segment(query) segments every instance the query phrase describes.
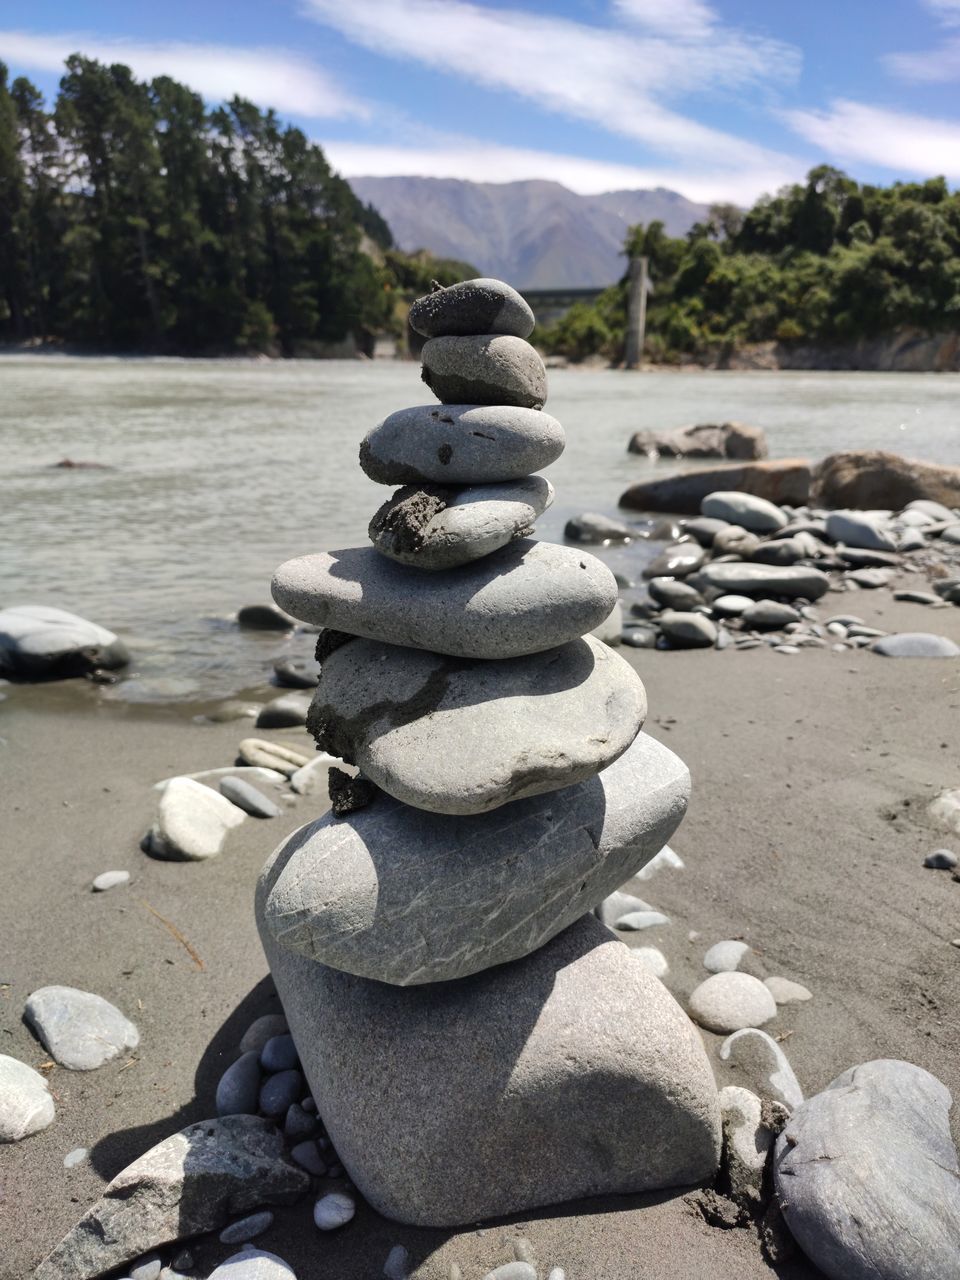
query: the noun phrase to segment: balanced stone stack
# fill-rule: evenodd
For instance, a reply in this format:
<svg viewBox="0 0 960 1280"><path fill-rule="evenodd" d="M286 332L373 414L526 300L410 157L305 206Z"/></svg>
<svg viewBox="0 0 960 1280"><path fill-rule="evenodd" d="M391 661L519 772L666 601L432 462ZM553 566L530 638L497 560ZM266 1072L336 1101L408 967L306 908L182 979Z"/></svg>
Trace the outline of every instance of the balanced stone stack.
<svg viewBox="0 0 960 1280"><path fill-rule="evenodd" d="M451 1226L587 1195L634 1192L695 1183L715 1172L721 1140L717 1092L699 1035L667 991L590 912L661 849L685 813L690 779L683 762L644 733L645 689L628 663L589 635L617 604L617 583L603 563L582 551L529 539L553 491L539 474L564 448L563 428L545 412L545 367L526 339L535 321L524 299L500 281L481 279L434 291L411 308L410 323L424 336L423 379L442 402L392 413L362 441L360 463L372 480L401 487L372 518L369 546L303 556L280 567L272 590L281 609L324 630L317 647L322 671L308 721L320 748L357 766L365 783L351 785L351 800L297 832L272 856L261 877L256 914L263 942L305 1072L338 1155L367 1200L387 1216L417 1225Z"/></svg>

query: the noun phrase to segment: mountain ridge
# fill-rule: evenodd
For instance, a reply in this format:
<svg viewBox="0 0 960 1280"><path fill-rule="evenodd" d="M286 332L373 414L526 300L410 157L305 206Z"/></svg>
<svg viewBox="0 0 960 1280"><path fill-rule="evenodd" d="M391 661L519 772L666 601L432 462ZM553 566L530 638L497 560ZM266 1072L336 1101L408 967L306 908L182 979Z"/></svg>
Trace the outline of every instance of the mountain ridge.
<svg viewBox="0 0 960 1280"><path fill-rule="evenodd" d="M668 235L681 235L707 214L707 208L665 188L614 191L591 196L579 195L553 180L533 179L501 183L476 183L468 180L409 176L374 177L361 176L347 179L359 199L372 204L388 222L398 247L409 252L424 248L440 256L470 261L482 273L505 279L520 289L607 287L621 277L625 266L622 249L627 227L638 222L663 221Z"/></svg>

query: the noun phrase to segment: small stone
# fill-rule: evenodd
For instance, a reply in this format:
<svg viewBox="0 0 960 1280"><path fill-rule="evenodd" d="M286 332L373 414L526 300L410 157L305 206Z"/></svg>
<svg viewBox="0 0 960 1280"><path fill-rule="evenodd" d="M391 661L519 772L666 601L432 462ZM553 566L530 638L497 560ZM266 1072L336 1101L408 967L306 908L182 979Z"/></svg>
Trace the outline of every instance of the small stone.
<svg viewBox="0 0 960 1280"><path fill-rule="evenodd" d="M276 1072L294 1069L299 1065L298 1053L292 1036L288 1034L283 1034L270 1038L263 1046L260 1056L260 1064L266 1072Z"/></svg>
<svg viewBox="0 0 960 1280"><path fill-rule="evenodd" d="M715 615L719 617L736 617L741 615L755 603L750 597L741 595L728 595L721 595L712 601L711 607Z"/></svg>
<svg viewBox="0 0 960 1280"><path fill-rule="evenodd" d="M803 985L779 976L772 976L763 980L764 984L772 994L777 1005L781 1005L802 1002L812 999L812 993Z"/></svg>
<svg viewBox="0 0 960 1280"><path fill-rule="evenodd" d="M721 1089L719 1094L724 1136L724 1164L732 1198L739 1203L754 1201L760 1196L764 1172L776 1135L763 1121L763 1103L757 1095L739 1086L728 1086Z"/></svg>
<svg viewBox="0 0 960 1280"><path fill-rule="evenodd" d="M234 777L224 777L220 783L220 792L232 803L250 815L261 818L278 817L281 811L278 805L257 789L242 779Z"/></svg>
<svg viewBox="0 0 960 1280"><path fill-rule="evenodd" d="M356 1210L355 1202L352 1196L342 1192L332 1192L321 1197L315 1204L313 1214L315 1224L319 1229L324 1231L333 1230L344 1225L354 1217Z"/></svg>
<svg viewBox="0 0 960 1280"><path fill-rule="evenodd" d="M162 1261L158 1254L150 1254L142 1257L133 1265L129 1269L130 1280L158 1280L162 1267Z"/></svg>
<svg viewBox="0 0 960 1280"><path fill-rule="evenodd" d="M105 892L115 887L129 883L130 879L130 872L117 870L100 873L92 882L92 888L94 892Z"/></svg>
<svg viewBox="0 0 960 1280"><path fill-rule="evenodd" d="M938 849L925 856L923 863L924 867L943 870L951 870L958 865L958 856L948 849Z"/></svg>
<svg viewBox="0 0 960 1280"><path fill-rule="evenodd" d="M750 605L742 614L743 625L752 630L781 630L791 623L800 622L800 613L791 606L770 600L762 600Z"/></svg>
<svg viewBox="0 0 960 1280"><path fill-rule="evenodd" d="M704 498L701 503L701 514L727 522L758 533L776 531L787 525L788 520L781 508L766 500L740 491L717 491Z"/></svg>
<svg viewBox="0 0 960 1280"><path fill-rule="evenodd" d="M535 1267L526 1261L515 1261L500 1266L484 1275L483 1280L537 1280L537 1273Z"/></svg>
<svg viewBox="0 0 960 1280"><path fill-rule="evenodd" d="M286 632L290 630L295 626L295 621L276 606L271 604L243 606L237 613L237 622L240 627L248 629Z"/></svg>
<svg viewBox="0 0 960 1280"><path fill-rule="evenodd" d="M639 537L639 532L636 527L628 525L619 520L595 513L583 513L568 520L564 529L564 537L571 541L590 544L618 543L629 542Z"/></svg>
<svg viewBox="0 0 960 1280"><path fill-rule="evenodd" d="M245 812L221 795L200 783L185 777L173 777L160 794L156 820L146 838L146 844L151 855L164 860L205 860L220 854L229 831L244 822Z"/></svg>
<svg viewBox="0 0 960 1280"><path fill-rule="evenodd" d="M738 971L741 961L752 951L748 944L739 940L726 940L717 943L710 947L703 959L704 968L713 974Z"/></svg>
<svg viewBox="0 0 960 1280"><path fill-rule="evenodd" d="M386 1280L408 1280L410 1261L410 1255L403 1246L397 1245L391 1248L384 1265L383 1274Z"/></svg>
<svg viewBox="0 0 960 1280"><path fill-rule="evenodd" d="M194 1266L194 1258L192 1252L188 1249L184 1248L175 1255L170 1265L175 1271L182 1272L188 1272L192 1270Z"/></svg>
<svg viewBox="0 0 960 1280"><path fill-rule="evenodd" d="M727 521L701 516L684 521L683 526L684 532L694 537L703 547L711 547L717 535L731 527Z"/></svg>
<svg viewBox="0 0 960 1280"><path fill-rule="evenodd" d="M629 912L646 911L655 910L649 904L633 895L618 890L603 900L595 910L598 919L610 928L615 927L615 921Z"/></svg>
<svg viewBox="0 0 960 1280"><path fill-rule="evenodd" d="M672 609L684 611L704 603L702 595L694 588L685 582L669 577L654 577L648 583L648 590L653 599L662 605Z"/></svg>
<svg viewBox="0 0 960 1280"><path fill-rule="evenodd" d="M526 340L510 335L438 336L427 341L422 350L422 379L444 405L511 405L540 410L547 397L546 369L536 350Z"/></svg>
<svg viewBox="0 0 960 1280"><path fill-rule="evenodd" d="M255 1049L244 1053L223 1073L217 1086L215 1103L217 1114L223 1116L243 1114L257 1115L261 1078L259 1054Z"/></svg>
<svg viewBox="0 0 960 1280"><path fill-rule="evenodd" d="M70 1169L81 1163L89 1154L88 1149L84 1147L80 1147L72 1150L64 1157L63 1164L64 1168Z"/></svg>
<svg viewBox="0 0 960 1280"><path fill-rule="evenodd" d="M226 1244L242 1244L254 1239L267 1230L273 1225L275 1214L269 1210L263 1210L232 1223L221 1231L219 1237L220 1242Z"/></svg>
<svg viewBox="0 0 960 1280"><path fill-rule="evenodd" d="M777 566L741 562L715 561L701 568L697 576L705 586L726 593L758 595L767 598L774 596L794 599L800 597L809 600L819 599L830 587L830 579L821 570L801 565Z"/></svg>
<svg viewBox="0 0 960 1280"><path fill-rule="evenodd" d="M239 1046L240 1053L246 1053L252 1051L260 1052L268 1040L275 1036L286 1034L289 1030L286 1018L281 1014L267 1014L259 1017L250 1025L241 1040Z"/></svg>
<svg viewBox="0 0 960 1280"><path fill-rule="evenodd" d="M662 978L666 975L669 969L668 961L664 955L658 948L647 946L631 948L631 954L637 960L655 977Z"/></svg>
<svg viewBox="0 0 960 1280"><path fill-rule="evenodd" d="M788 655L797 655L800 651L800 646L789 644L779 644L773 646L773 651Z"/></svg>
<svg viewBox="0 0 960 1280"><path fill-rule="evenodd" d="M61 1065L73 1070L93 1070L108 1062L123 1051L136 1048L140 1039L137 1027L113 1005L98 995L63 986L48 986L33 992L25 1003L24 1016L53 1058Z"/></svg>
<svg viewBox="0 0 960 1280"><path fill-rule="evenodd" d="M209 1280L297 1280L293 1270L285 1261L275 1254L250 1247L246 1248L224 1261L209 1275Z"/></svg>
<svg viewBox="0 0 960 1280"><path fill-rule="evenodd" d="M55 1107L46 1078L25 1063L7 1055L0 1054L0 1143L17 1142L48 1127L55 1117Z"/></svg>
<svg viewBox="0 0 960 1280"><path fill-rule="evenodd" d="M303 1095L303 1078L299 1070L285 1070L269 1076L262 1084L259 1096L259 1109L265 1116L274 1117L285 1115L290 1106Z"/></svg>
<svg viewBox="0 0 960 1280"><path fill-rule="evenodd" d="M545 412L506 405L419 405L391 414L367 434L360 448L360 465L369 478L378 483L393 485L417 485L435 482L444 485L473 485L522 479L545 468L562 454L565 441L563 429L558 421Z"/></svg>
<svg viewBox="0 0 960 1280"><path fill-rule="evenodd" d="M692 993L689 1000L690 1015L702 1026L721 1034L759 1026L775 1017L777 1009L773 996L759 979L743 972L720 972L705 980Z"/></svg>
<svg viewBox="0 0 960 1280"><path fill-rule="evenodd" d="M292 790L300 795L328 794L328 771L333 767L343 767L343 761L324 753L319 753L317 757L293 773L289 779Z"/></svg>
<svg viewBox="0 0 960 1280"><path fill-rule="evenodd" d="M638 626L625 629L621 634L621 643L629 647L641 649L655 649L659 632L651 627Z"/></svg>
<svg viewBox="0 0 960 1280"><path fill-rule="evenodd" d="M796 1077L782 1049L765 1031L750 1028L738 1031L731 1035L721 1044L718 1055L721 1061L728 1062L742 1074L752 1090L761 1096L781 1103L792 1110L803 1101L803 1094Z"/></svg>
<svg viewBox="0 0 960 1280"><path fill-rule="evenodd" d="M314 1133L317 1127L317 1115L307 1111L300 1103L293 1103L288 1110L284 1122L284 1134L291 1139L303 1138Z"/></svg>
<svg viewBox="0 0 960 1280"><path fill-rule="evenodd" d="M896 590L892 593L894 599L903 601L935 606L940 604L941 599L936 593L919 590L907 589Z"/></svg>
<svg viewBox="0 0 960 1280"><path fill-rule="evenodd" d="M408 315L409 324L416 332L427 338L452 335L510 334L520 338L528 338L535 325L534 313L522 296L504 282L491 278L478 278L438 288L419 298L411 305Z"/></svg>
<svg viewBox="0 0 960 1280"><path fill-rule="evenodd" d="M845 1071L821 1092L797 1107L777 1141L773 1163L775 1192L788 1227L810 1260L835 1280L948 1280L958 1274L960 1231L960 1167L950 1131L951 1094L939 1080L921 1068L902 1061L876 1060Z"/></svg>
<svg viewBox="0 0 960 1280"><path fill-rule="evenodd" d="M628 913L617 920L614 927L621 931L639 931L669 923L669 917L658 911L647 910Z"/></svg>
<svg viewBox="0 0 960 1280"><path fill-rule="evenodd" d="M864 512L849 510L837 510L829 513L826 524L827 535L833 542L845 544L850 547L892 552L897 549L896 540L882 522Z"/></svg>
<svg viewBox="0 0 960 1280"><path fill-rule="evenodd" d="M698 613L667 610L660 615L659 623L662 634L668 639L673 647L682 648L712 648L716 643L718 632L716 625L712 620Z"/></svg>
<svg viewBox="0 0 960 1280"><path fill-rule="evenodd" d="M310 703L310 696L306 693L289 693L272 700L263 707L256 718L255 727L261 729L276 729L298 727L304 726Z"/></svg>
<svg viewBox="0 0 960 1280"><path fill-rule="evenodd" d="M954 658L960 656L960 647L948 638L930 633L895 633L876 640L870 647L872 651L883 656L899 658Z"/></svg>
<svg viewBox="0 0 960 1280"><path fill-rule="evenodd" d="M311 1140L307 1140L294 1145L290 1153L292 1159L311 1174L317 1176L324 1176L327 1172L327 1165L322 1156L316 1142Z"/></svg>
<svg viewBox="0 0 960 1280"><path fill-rule="evenodd" d="M294 662L290 660L278 659L273 662L274 682L283 687L295 689L311 689L317 684L318 672L314 669L307 668L304 664Z"/></svg>
<svg viewBox="0 0 960 1280"><path fill-rule="evenodd" d="M650 878L659 871L665 868L682 869L685 865L680 857L669 845L665 845L651 860L634 873L636 879L643 880Z"/></svg>
<svg viewBox="0 0 960 1280"><path fill-rule="evenodd" d="M239 756L249 764L273 770L287 777L291 776L304 766L311 762L309 757L280 743L256 738L246 738L241 741L238 748Z"/></svg>

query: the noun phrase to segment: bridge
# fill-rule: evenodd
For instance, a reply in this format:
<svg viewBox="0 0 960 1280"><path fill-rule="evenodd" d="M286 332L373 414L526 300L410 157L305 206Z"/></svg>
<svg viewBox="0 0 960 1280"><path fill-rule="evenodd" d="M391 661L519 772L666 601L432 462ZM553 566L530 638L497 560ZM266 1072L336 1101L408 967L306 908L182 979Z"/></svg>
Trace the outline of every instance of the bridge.
<svg viewBox="0 0 960 1280"><path fill-rule="evenodd" d="M548 326L560 319L575 303L582 302L589 304L595 301L609 285L584 288L523 289L519 291L534 312L539 325Z"/></svg>

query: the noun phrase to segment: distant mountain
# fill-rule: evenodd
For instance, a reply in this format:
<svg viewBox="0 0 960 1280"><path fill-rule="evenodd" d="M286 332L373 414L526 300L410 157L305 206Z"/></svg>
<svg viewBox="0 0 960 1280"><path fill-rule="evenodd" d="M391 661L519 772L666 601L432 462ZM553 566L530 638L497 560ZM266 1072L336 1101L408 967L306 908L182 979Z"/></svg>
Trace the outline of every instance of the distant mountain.
<svg viewBox="0 0 960 1280"><path fill-rule="evenodd" d="M522 289L569 288L607 286L620 278L626 266L621 251L627 226L661 219L669 235L683 235L708 209L666 189L609 192L594 196L582 196L553 181L531 180L498 184L449 179L398 176L350 178L350 185L361 200L372 204L387 221L400 248L410 252L424 247L439 256L466 260L484 273L502 278Z"/></svg>

